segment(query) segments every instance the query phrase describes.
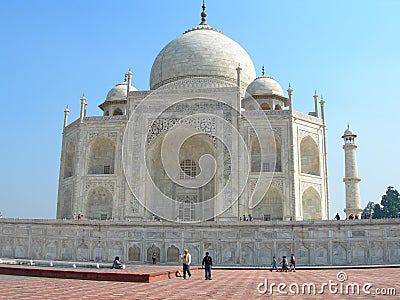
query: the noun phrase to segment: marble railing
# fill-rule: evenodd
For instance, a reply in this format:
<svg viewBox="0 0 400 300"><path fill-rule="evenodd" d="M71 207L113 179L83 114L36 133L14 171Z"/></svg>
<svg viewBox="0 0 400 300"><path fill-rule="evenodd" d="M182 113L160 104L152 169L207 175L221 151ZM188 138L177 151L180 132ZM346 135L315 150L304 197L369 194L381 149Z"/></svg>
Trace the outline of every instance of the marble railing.
<svg viewBox="0 0 400 300"><path fill-rule="evenodd" d="M128 120L127 116L125 115L119 115L115 116L94 116L84 117L84 122L96 122L102 121L100 122L107 121L123 121Z"/></svg>

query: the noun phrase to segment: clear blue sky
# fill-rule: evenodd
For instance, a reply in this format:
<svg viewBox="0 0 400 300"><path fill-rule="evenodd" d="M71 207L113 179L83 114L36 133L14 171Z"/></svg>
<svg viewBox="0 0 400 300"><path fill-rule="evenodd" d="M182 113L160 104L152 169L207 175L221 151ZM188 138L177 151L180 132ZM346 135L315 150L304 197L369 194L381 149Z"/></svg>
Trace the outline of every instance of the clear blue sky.
<svg viewBox="0 0 400 300"><path fill-rule="evenodd" d="M163 46L182 33L200 22L201 0L133 1L70 0L66 1L41 0L29 1L13 0L0 3L0 76L1 106L0 131L2 143L0 150L2 170L0 177L0 211L5 217L38 218L55 218L56 210L60 152L64 107L69 104L71 122L78 117L81 96L84 91L88 102L88 115L101 115L97 105L103 102L109 89L123 80L123 75L130 66L134 73L133 83L140 90L149 89L149 73L154 59ZM331 219L338 210L343 216L344 200L344 157L341 137L348 123L357 134L359 174L362 179L361 186L362 207L370 201L379 202L389 184L399 189L399 134L400 24L399 18L400 0L275 1L247 1L207 0L207 21L243 46L251 56L259 74L264 63L267 74L275 78L286 91L289 81L294 89L294 109L307 113L313 110L313 94L315 89L326 101Z"/></svg>

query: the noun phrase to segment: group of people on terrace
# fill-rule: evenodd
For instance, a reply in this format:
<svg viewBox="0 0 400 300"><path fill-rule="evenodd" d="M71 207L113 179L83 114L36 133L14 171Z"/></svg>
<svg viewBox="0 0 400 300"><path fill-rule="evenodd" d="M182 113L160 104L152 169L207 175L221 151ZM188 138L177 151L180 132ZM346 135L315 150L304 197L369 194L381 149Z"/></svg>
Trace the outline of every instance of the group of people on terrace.
<svg viewBox="0 0 400 300"><path fill-rule="evenodd" d="M294 254L291 254L290 261L290 266L286 256L282 256L282 260L280 263L281 267L279 270L277 266L277 261L275 256L273 256L273 261L272 259L271 267L270 271L276 270L278 273L278 271L285 272L291 271L296 272L296 262Z"/></svg>

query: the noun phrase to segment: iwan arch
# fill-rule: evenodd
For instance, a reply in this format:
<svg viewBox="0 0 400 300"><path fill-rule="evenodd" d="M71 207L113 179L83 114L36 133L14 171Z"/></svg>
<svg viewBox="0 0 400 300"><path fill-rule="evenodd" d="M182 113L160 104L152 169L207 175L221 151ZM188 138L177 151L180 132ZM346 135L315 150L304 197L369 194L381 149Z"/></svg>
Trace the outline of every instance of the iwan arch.
<svg viewBox="0 0 400 300"><path fill-rule="evenodd" d="M272 257L296 253L298 264L338 265L343 264L400 263L399 225L394 220L355 220L351 223L329 221L329 207L325 134L324 101L314 94L314 112L305 113L294 111L293 89L289 86L285 93L279 83L262 71L258 77L250 57L240 45L206 23L204 7L201 23L167 44L155 59L150 76L150 90L138 91L132 84L132 73L127 71L125 81L114 86L100 105L101 116L86 116L86 98L82 96L80 118L68 124L69 109L65 109L58 196L57 220L14 220L0 219L1 256L17 258L110 261L117 255L127 262L149 261L153 251L163 263L176 263L179 251L184 247L190 249L194 263L198 263L206 250L212 253L217 264L232 265L268 265ZM356 171L354 133L345 131L345 147L350 163L346 168L346 191L357 191L359 179ZM359 195L347 203L346 212L359 213ZM84 220L72 220L76 214L84 215ZM253 222L239 221L252 215Z"/></svg>

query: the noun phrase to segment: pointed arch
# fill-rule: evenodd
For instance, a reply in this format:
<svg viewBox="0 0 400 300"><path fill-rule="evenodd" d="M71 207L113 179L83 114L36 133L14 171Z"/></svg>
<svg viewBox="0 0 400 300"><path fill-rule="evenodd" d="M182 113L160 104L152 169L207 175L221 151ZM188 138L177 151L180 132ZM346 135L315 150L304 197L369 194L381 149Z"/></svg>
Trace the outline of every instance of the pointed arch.
<svg viewBox="0 0 400 300"><path fill-rule="evenodd" d="M179 259L179 250L175 245L171 245L167 250L167 262L177 262Z"/></svg>
<svg viewBox="0 0 400 300"><path fill-rule="evenodd" d="M115 145L113 141L108 138L104 137L97 137L90 147L90 154L89 161L88 174L114 174L115 154Z"/></svg>
<svg viewBox="0 0 400 300"><path fill-rule="evenodd" d="M281 192L277 189L273 187L270 187L267 193L258 205L254 208L252 213L254 218L267 221L274 220L283 220L283 198Z"/></svg>
<svg viewBox="0 0 400 300"><path fill-rule="evenodd" d="M278 145L276 144L276 138L273 133L268 130L262 129L260 133L252 139L251 148L251 172L271 172L275 171L277 160L277 145L280 146L280 141ZM279 160L281 150L279 148Z"/></svg>
<svg viewBox="0 0 400 300"><path fill-rule="evenodd" d="M320 220L322 219L322 215L321 198L319 194L313 187L309 187L303 192L302 199L303 220Z"/></svg>
<svg viewBox="0 0 400 300"><path fill-rule="evenodd" d="M140 261L140 253L141 253L140 249L141 248L136 245L132 245L128 250L128 261Z"/></svg>
<svg viewBox="0 0 400 300"><path fill-rule="evenodd" d="M160 248L153 244L151 247L148 247L147 252L147 257L146 261L151 262L152 260L152 256L154 252L156 256L156 259L159 263L160 259Z"/></svg>
<svg viewBox="0 0 400 300"><path fill-rule="evenodd" d="M318 147L316 143L310 136L305 136L307 137L303 138L300 144L301 167L301 173L320 176L320 164L319 151Z"/></svg>
<svg viewBox="0 0 400 300"><path fill-rule="evenodd" d="M123 111L119 108L116 108L113 113L114 116L119 115L123 115Z"/></svg>
<svg viewBox="0 0 400 300"><path fill-rule="evenodd" d="M85 209L85 218L90 219L111 219L112 217L113 200L113 196L111 192L107 189L103 187L97 187L89 191L87 198Z"/></svg>
<svg viewBox="0 0 400 300"><path fill-rule="evenodd" d="M66 148L66 151L64 163L64 179L67 178L68 178L74 175L75 163L75 146L73 142L69 142Z"/></svg>
<svg viewBox="0 0 400 300"><path fill-rule="evenodd" d="M146 150L146 162L149 173L153 183L147 186L146 194L153 199L158 193L157 188L163 192L163 194L176 201L166 201L162 203L155 203L156 209L163 211L163 217L168 216L168 218L188 221L203 218L210 219L214 212L214 204L215 186L216 178L220 168L216 168L215 172L210 172L210 170L214 170L214 166L208 162L202 165L203 171L200 167L200 159L205 155L216 157L215 147L209 137L203 133L193 135L186 139L180 146L178 160L172 164L166 165L163 161L161 151L167 133L163 133L153 140ZM184 185L177 184L174 178L178 180L190 180L195 183L204 178L208 179L208 175L212 178L202 186L194 188L190 188ZM176 129L183 131L188 130L184 127ZM204 201L205 205L198 205ZM163 151L168 151L168 148L164 148ZM222 163L217 161L217 166ZM213 201L205 202L210 199ZM197 209L202 206L202 209Z"/></svg>
<svg viewBox="0 0 400 300"><path fill-rule="evenodd" d="M265 103L263 103L260 105L262 110L271 110L271 108L269 104L264 102Z"/></svg>

